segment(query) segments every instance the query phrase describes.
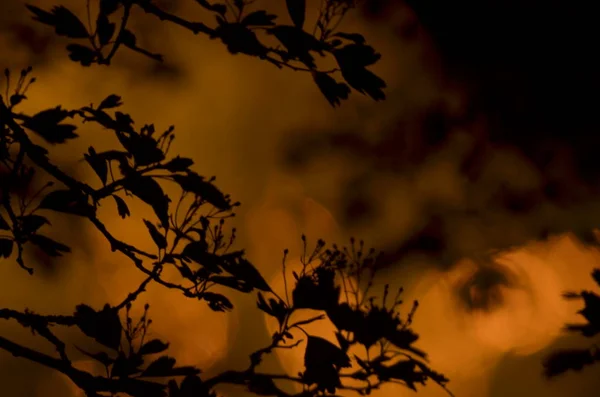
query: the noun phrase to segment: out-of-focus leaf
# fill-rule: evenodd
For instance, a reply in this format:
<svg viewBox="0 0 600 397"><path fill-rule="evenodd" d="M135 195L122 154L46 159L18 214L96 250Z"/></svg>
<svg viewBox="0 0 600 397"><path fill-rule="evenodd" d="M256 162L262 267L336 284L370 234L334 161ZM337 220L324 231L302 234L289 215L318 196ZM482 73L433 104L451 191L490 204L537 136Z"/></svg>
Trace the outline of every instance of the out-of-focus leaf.
<svg viewBox="0 0 600 397"><path fill-rule="evenodd" d="M161 249L165 249L167 246L167 242L164 236L157 230L156 226L149 221L144 219L144 223L148 229L151 236L154 242L160 250Z"/></svg>
<svg viewBox="0 0 600 397"><path fill-rule="evenodd" d="M296 27L302 29L304 24L306 11L306 0L286 0L286 4L288 12L293 22Z"/></svg>

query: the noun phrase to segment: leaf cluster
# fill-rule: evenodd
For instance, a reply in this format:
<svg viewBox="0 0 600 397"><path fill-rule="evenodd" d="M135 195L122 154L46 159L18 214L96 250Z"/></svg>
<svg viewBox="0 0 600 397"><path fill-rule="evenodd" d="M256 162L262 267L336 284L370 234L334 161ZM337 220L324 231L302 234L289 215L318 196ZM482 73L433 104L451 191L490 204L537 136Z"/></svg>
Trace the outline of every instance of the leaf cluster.
<svg viewBox="0 0 600 397"><path fill-rule="evenodd" d="M32 5L26 5L36 21L53 27L57 35L67 37L70 41L66 48L72 61L88 66L94 64L109 65L120 48L124 47L160 62L164 61L162 55L140 47L135 33L131 29L131 17L133 9L137 8L161 21L169 22L184 28L195 34L203 34L214 40L220 40L231 54L242 54L264 60L280 68L286 68L310 73L315 84L332 106L336 106L348 98L352 89L376 100L386 99L383 90L387 85L381 78L368 69L379 60L380 56L361 34L339 31L338 27L346 14L357 6L358 0L326 0L321 3L318 17L312 26L308 26L306 19L307 0L286 0L286 6L292 25L280 22L281 17L266 10L254 7L254 0L240 0L220 2L211 2L207 0L196 0L196 4L205 12L214 15L214 24L210 26L200 22L191 21L163 10L156 2L149 0L99 0L98 12L95 18L89 17L87 26L75 13L63 6L56 6L48 11ZM337 65L330 70L317 65L317 58L330 58L329 63ZM91 0L87 0L89 12Z"/></svg>

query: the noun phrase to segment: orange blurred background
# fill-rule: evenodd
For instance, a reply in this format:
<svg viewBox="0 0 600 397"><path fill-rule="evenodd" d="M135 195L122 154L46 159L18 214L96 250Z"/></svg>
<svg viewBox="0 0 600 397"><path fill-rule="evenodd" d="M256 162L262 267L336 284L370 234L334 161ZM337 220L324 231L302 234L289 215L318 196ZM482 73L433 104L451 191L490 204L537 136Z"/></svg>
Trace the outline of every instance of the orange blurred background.
<svg viewBox="0 0 600 397"><path fill-rule="evenodd" d="M388 83L388 102L374 104L357 94L339 109L331 109L306 75L275 69L265 62L228 54L223 45L136 14L134 20L143 44L164 54L167 61L161 68L149 60L123 51L111 67L85 69L69 61L63 44L46 28L31 21L19 0L0 4L1 65L17 70L32 63L37 79L22 110L35 111L60 104L68 108L81 107L116 92L124 98L124 108L138 124L154 122L159 130L175 123L177 135L172 151L195 159L195 170L204 175L217 175L217 185L243 203L232 223L240 231L238 244L263 273L281 287L280 268L283 248L289 248L294 262L300 254L300 234L305 232L312 241L345 242L352 234L381 249L398 246L435 215L443 215L447 247L434 256L416 252L393 260L377 282L380 289L385 281L406 287L406 301L418 298L421 304L413 324L422 337L420 347L429 353L432 366L451 378L450 389L461 397L548 396L590 396L599 383L589 372L548 382L541 377L541 357L558 346L574 346L583 342L560 331L564 323L576 320L578 305L561 300L563 290L592 288L591 269L600 266L600 253L582 244L576 236L597 224L600 206L576 175L568 154L541 170L518 147L487 141L494 120L483 114L455 128L433 148L423 148L413 134L420 133L418 117L429 108L440 107L450 114L463 114L471 107L470 87L445 68L444 55L417 16L402 3L391 10L385 22L348 17L345 30L360 30L383 56L376 70ZM109 251L105 241L87 225L78 225L76 234L54 221L57 235L68 236L69 243L83 247L55 262L56 270L41 277L29 277L16 266L4 266L0 284L3 306L18 309L28 307L41 313L70 312L79 301L94 305L119 302L142 278L129 262ZM181 363L198 365L210 374L226 368L245 368L248 354L269 340L268 325L250 300L234 295L236 307L230 314L215 313L172 292L153 287L140 300L150 302L154 334L171 342L171 352ZM65 378L0 351L0 375L6 396L80 396ZM540 188L549 173L561 175L573 197L565 207L541 199L529 213L510 212L493 200L504 187L525 193ZM108 227L132 245L152 246L140 218L152 216L143 205L131 206L132 220L121 220L110 206L104 209ZM79 164L89 144L102 144L104 131L85 125L77 142L51 152L58 162L84 170L80 176L96 184L95 177ZM376 209L353 223L342 199L360 186ZM399 129L386 154L397 168L373 162L373 154L359 149L390 139L384 132ZM347 139L326 144L317 139L327 133L355 131L365 144L346 153ZM477 180L466 177L462 165L473 150L485 150ZM301 350L267 364L275 368L297 372L302 362ZM0 324L3 335L51 351L16 326ZM162 2L175 12L201 18L192 2ZM291 167L287 157L290 147L309 160L303 167ZM374 396L410 396L412 391L389 387ZM442 396L445 392L433 385L418 391L424 397ZM85 2L66 0L61 3L83 13ZM80 347L87 346L81 335L64 334ZM558 236L540 241L540 233L548 228ZM52 0L30 1L43 9L55 4ZM243 395L240 390L223 388L224 396ZM332 338L329 324L315 331ZM412 35L398 33L402 26L412 26ZM81 356L80 367L88 369L92 365ZM313 145L291 147L305 139Z"/></svg>

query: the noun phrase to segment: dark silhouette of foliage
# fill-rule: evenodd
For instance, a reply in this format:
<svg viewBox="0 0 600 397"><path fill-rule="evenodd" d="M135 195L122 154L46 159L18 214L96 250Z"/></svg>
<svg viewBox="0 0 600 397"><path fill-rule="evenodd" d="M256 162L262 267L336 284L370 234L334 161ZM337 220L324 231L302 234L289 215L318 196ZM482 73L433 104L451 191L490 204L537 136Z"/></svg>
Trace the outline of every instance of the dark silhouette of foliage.
<svg viewBox="0 0 600 397"><path fill-rule="evenodd" d="M53 27L57 35L64 36L75 41L66 46L71 60L87 67L93 64L109 65L119 50L124 47L162 63L163 55L138 47L135 33L128 28L133 9L138 8L162 21L172 23L190 31L195 35L203 34L214 40L221 40L231 54L243 54L265 60L279 68L287 68L297 71L309 72L317 86L331 105L336 106L348 98L351 88L376 100L385 99L385 82L366 68L377 62L380 57L361 34L336 31L345 14L360 4L362 0L328 0L322 2L318 18L310 28L306 28L306 0L286 0L286 6L292 25L278 23L278 16L265 10L255 9L252 0L238 0L221 3L204 0L195 0L199 7L214 15L216 23L212 26L169 13L151 0L101 0L98 14L92 27L86 26L78 16L63 6L57 6L48 11L31 5L26 5L36 21ZM336 68L327 70L317 67L315 53L322 57L331 56L337 64ZM275 41L268 39L274 37Z"/></svg>
<svg viewBox="0 0 600 397"><path fill-rule="evenodd" d="M432 381L445 388L448 379L428 367L425 353L413 346L419 336L410 328L417 304L403 317L399 313L401 289L393 300L389 300L387 286L380 300L368 294L378 267L377 256L352 240L350 248L327 247L321 239L309 256L304 235L303 270L285 283L285 296L273 290L242 250L234 250L235 230L227 231L225 223L239 204L218 189L213 178L205 178L193 170L194 160L169 154L175 127L158 132L152 123L138 128L130 116L119 109L124 105L120 96L113 93L96 104L68 110L58 106L30 115L17 111L34 80L31 67L21 71L14 92L9 93L10 71L6 69L7 93L0 97L0 161L3 173L0 183L0 257L4 263L13 258L22 269L34 274L22 255L26 246L34 245L52 257L70 253L71 247L44 234L52 227L47 216L74 217L90 222L115 250L129 259L147 278L116 305L94 308L81 302L70 315L49 315L0 307L0 319L14 320L48 342L57 350L54 356L0 337L0 349L63 373L88 396L179 397L216 396L215 388L222 383L242 385L256 395L290 396L273 381L284 380L304 386L297 396L334 395L337 390L351 390L363 395L388 383L400 383L416 391L416 385ZM156 59L162 58L136 46L135 34L126 29L132 7L196 32L221 39L231 52L256 56L279 66L312 72L319 86L332 105L348 97L349 88L332 77L333 71L318 71L313 54L333 54L348 85L377 99L383 99L383 82L365 68L380 58L360 34L333 31L341 19L355 5L353 1L325 0L313 34L304 32L306 1L292 0L285 2L294 25L275 25L276 16L262 10L249 11L250 1L236 0L226 5L197 0L199 6L216 15L217 26L213 28L169 14L148 0L101 0L95 26L86 26L75 14L61 5L46 11L27 5L37 21L54 27L56 34L73 39L87 40L89 47L76 43L68 44L69 57L87 67L94 63L109 65L121 45ZM146 338L151 321L146 303L142 317L134 321L129 311L151 282L180 292L187 298L203 301L215 312L234 309L226 291L256 293L258 310L278 320L279 328L272 336L271 343L251 354L249 367L242 371L227 371L210 378L200 378L200 369L177 365L176 359L168 355L169 342ZM77 138L77 123L94 123L113 133L119 145L101 153L91 145L82 157L98 178L95 187L75 178L53 163L45 146L61 145ZM111 205L122 219L132 216L128 206L137 199L153 210L156 219L141 219L156 247L149 253L116 238L98 216L98 208ZM105 375L95 375L74 367L67 353L67 344L52 331L57 327L73 327L98 344L94 350L75 348L107 369ZM295 349L304 339L306 343L304 358L305 370L296 376L260 373L262 358L276 349ZM337 344L309 334L303 327L328 317L336 327ZM259 30L275 36L286 49L268 47L256 37ZM319 310L321 315L292 323L291 315L304 310ZM161 275L166 268L177 268L182 280L170 282ZM171 183L181 191L175 201L165 193L164 185ZM49 180L38 188L32 183L34 174ZM118 28L115 14L122 12ZM295 332L300 331L306 338L299 339Z"/></svg>
<svg viewBox="0 0 600 397"><path fill-rule="evenodd" d="M600 360L600 352L597 345L595 344L590 347L582 349L566 349L555 352L546 358L544 362L544 374L551 378L562 374L568 371L580 371L584 368L596 363ZM580 292L567 292L563 295L565 299L574 300L582 300L584 303L584 308L577 312L585 319L585 323L577 324L569 324L565 327L568 332L578 333L587 338L593 338L600 334L600 295L591 291L582 291ZM600 269L596 269L591 273L594 280L600 287Z"/></svg>

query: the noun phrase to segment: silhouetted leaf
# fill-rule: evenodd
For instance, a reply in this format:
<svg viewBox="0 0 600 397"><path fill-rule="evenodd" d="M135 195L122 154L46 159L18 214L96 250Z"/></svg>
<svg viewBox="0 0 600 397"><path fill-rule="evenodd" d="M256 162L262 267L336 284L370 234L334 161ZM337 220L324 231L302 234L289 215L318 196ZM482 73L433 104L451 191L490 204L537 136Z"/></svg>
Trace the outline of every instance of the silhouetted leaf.
<svg viewBox="0 0 600 397"><path fill-rule="evenodd" d="M63 6L57 6L52 9L50 13L44 11L37 7L29 5L25 6L36 15L33 19L45 24L55 27L55 30L58 35L65 36L72 38L86 38L90 36L84 24L80 21L78 17L69 10Z"/></svg>
<svg viewBox="0 0 600 397"><path fill-rule="evenodd" d="M315 67L314 59L310 53L312 51L323 54L323 51L327 49L325 44L320 41L310 34L295 26L281 25L280 25L267 29L267 33L275 36L288 51L288 55L293 59L298 59L306 65L311 68Z"/></svg>
<svg viewBox="0 0 600 397"><path fill-rule="evenodd" d="M154 242L160 250L161 249L165 249L167 246L167 242L164 236L157 230L156 226L149 221L144 219L144 223L148 229L151 236Z"/></svg>
<svg viewBox="0 0 600 397"><path fill-rule="evenodd" d="M104 187L106 184L108 172L108 167L107 160L98 156L94 148L90 146L88 149L88 153L83 155L85 159L100 179Z"/></svg>
<svg viewBox="0 0 600 397"><path fill-rule="evenodd" d="M250 381L248 383L248 390L256 395L269 396L276 396L281 394L279 390L272 379L267 376L261 375L256 375L251 377Z"/></svg>
<svg viewBox="0 0 600 397"><path fill-rule="evenodd" d="M182 172L188 170L195 162L191 159L178 156L164 165L164 168L171 172Z"/></svg>
<svg viewBox="0 0 600 397"><path fill-rule="evenodd" d="M149 377L167 377L172 376L173 371L176 361L174 358L167 356L161 356L154 361L142 372L142 376Z"/></svg>
<svg viewBox="0 0 600 397"><path fill-rule="evenodd" d="M168 212L169 200L158 183L150 177L146 176L136 176L138 175L127 178L122 185L141 200L152 207L163 227L168 228L169 226L169 214Z"/></svg>
<svg viewBox="0 0 600 397"><path fill-rule="evenodd" d="M8 258L11 256L13 248L13 241L10 239L4 238L0 238L0 257L4 258Z"/></svg>
<svg viewBox="0 0 600 397"><path fill-rule="evenodd" d="M302 29L304 24L305 19L306 7L306 0L286 0L286 4L288 12L295 26Z"/></svg>
<svg viewBox="0 0 600 397"><path fill-rule="evenodd" d="M241 23L230 23L222 21L215 30L215 32L211 38L220 38L227 48L230 53L235 54L241 53L262 58L266 57L268 50L258 39L255 32L251 30L245 25Z"/></svg>
<svg viewBox="0 0 600 397"><path fill-rule="evenodd" d="M124 219L129 216L130 216L130 212L124 200L118 196L114 195L112 195L116 203L119 216Z"/></svg>
<svg viewBox="0 0 600 397"><path fill-rule="evenodd" d="M49 221L45 217L38 215L33 214L24 216L18 218L20 223L22 232L27 235L35 233L39 228L46 224L49 224Z"/></svg>
<svg viewBox="0 0 600 397"><path fill-rule="evenodd" d="M110 94L112 95L107 96L100 104L97 109L99 110L106 109L114 108L118 107L122 105L121 97L115 94Z"/></svg>
<svg viewBox="0 0 600 397"><path fill-rule="evenodd" d="M118 8L120 4L120 0L100 0L100 12L106 15L110 15L115 12Z"/></svg>
<svg viewBox="0 0 600 397"><path fill-rule="evenodd" d="M144 355L155 354L163 352L168 349L169 344L163 342L158 339L154 339L147 342L140 348L139 353L139 354Z"/></svg>
<svg viewBox="0 0 600 397"><path fill-rule="evenodd" d="M111 23L107 15L103 13L99 13L98 17L96 22L98 39L101 46L108 44L114 34L115 30L115 23Z"/></svg>
<svg viewBox="0 0 600 397"><path fill-rule="evenodd" d="M48 255L54 257L60 256L64 253L72 252L69 247L50 238L43 235L38 234L34 234L28 238L31 243L38 247Z"/></svg>
<svg viewBox="0 0 600 397"><path fill-rule="evenodd" d="M172 175L173 180L179 184L184 191L193 193L217 208L224 211L231 209L231 205L229 199L215 186L211 182L205 181L203 177L193 172L189 171L186 175Z"/></svg>
<svg viewBox="0 0 600 397"><path fill-rule="evenodd" d="M10 104L11 106L15 106L22 102L25 98L26 100L26 96L19 94L14 94L10 96Z"/></svg>
<svg viewBox="0 0 600 397"><path fill-rule="evenodd" d="M332 77L329 74L321 72L313 72L312 75L313 79L320 90L326 98L329 103L333 106L339 106L342 100L347 99L350 93L350 88L344 83L339 83Z"/></svg>
<svg viewBox="0 0 600 397"><path fill-rule="evenodd" d="M38 113L27 119L23 122L23 127L30 129L42 137L48 142L53 144L62 143L69 139L73 139L79 136L74 131L76 130L76 126L69 124L58 124L62 121L69 115L69 112L58 106L57 107L45 110Z"/></svg>
<svg viewBox="0 0 600 397"><path fill-rule="evenodd" d="M91 48L82 45L76 44L70 44L65 47L69 52L69 58L75 62L79 62L83 66L89 67L96 60L97 56L96 52Z"/></svg>
<svg viewBox="0 0 600 397"><path fill-rule="evenodd" d="M92 353L86 351L76 346L76 347L80 352L89 357L92 358L100 363L105 366L107 366L112 365L115 361L115 359L111 358L106 352Z"/></svg>
<svg viewBox="0 0 600 397"><path fill-rule="evenodd" d="M185 257L190 259L202 266L207 272L216 274L223 273L219 266L222 262L221 258L217 255L207 251L208 246L205 241L194 241L185 246L181 254Z"/></svg>
<svg viewBox="0 0 600 397"><path fill-rule="evenodd" d="M223 295L215 293L209 292L204 292L201 297L202 299L206 301L211 309L215 311L225 311L233 309L233 305L228 298Z"/></svg>
<svg viewBox="0 0 600 397"><path fill-rule="evenodd" d="M228 266L226 270L236 277L244 281L253 288L258 289L262 291L271 291L271 289L258 270L249 261L245 259L240 257L233 261L232 266Z"/></svg>
<svg viewBox="0 0 600 397"><path fill-rule="evenodd" d="M592 277L598 286L600 286L600 269L594 269L592 273Z"/></svg>
<svg viewBox="0 0 600 397"><path fill-rule="evenodd" d="M340 68L342 75L348 84L357 91L369 96L375 100L382 100L386 98L383 90L386 86L384 81L365 67L371 65L379 60L381 56L370 46L362 44L350 44L332 51Z"/></svg>
<svg viewBox="0 0 600 397"><path fill-rule="evenodd" d="M123 29L120 34L119 37L120 41L126 46L130 48L134 47L135 49L137 40L135 35L130 31L127 29Z"/></svg>
<svg viewBox="0 0 600 397"><path fill-rule="evenodd" d="M96 312L93 308L82 304L77 306L74 316L77 322L77 325L84 334L94 339L101 344L114 350L117 350L120 344L122 329L118 313L116 310L107 305L100 312Z"/></svg>
<svg viewBox="0 0 600 397"><path fill-rule="evenodd" d="M259 10L252 12L247 15L242 19L241 24L247 26L273 26L277 15L268 14L263 10Z"/></svg>
<svg viewBox="0 0 600 397"><path fill-rule="evenodd" d="M207 387L197 375L190 375L185 377L181 384L180 393L177 397L211 397L215 395L209 391Z"/></svg>
<svg viewBox="0 0 600 397"><path fill-rule="evenodd" d="M2 216L0 213L0 230L10 230L10 226L7 222Z"/></svg>
<svg viewBox="0 0 600 397"><path fill-rule="evenodd" d="M126 356L124 353L120 352L111 370L111 377L119 377L123 378L141 372L140 368L143 363L143 358L138 354L133 354Z"/></svg>
<svg viewBox="0 0 600 397"><path fill-rule="evenodd" d="M87 198L80 193L74 190L55 190L46 195L41 202L39 208L53 210L59 212L88 217L89 216L93 216L95 212L95 208L89 204Z"/></svg>
<svg viewBox="0 0 600 397"><path fill-rule="evenodd" d="M334 37L339 37L347 40L352 41L356 44L365 44L365 39L361 34L355 33L349 33L339 32L332 35Z"/></svg>
<svg viewBox="0 0 600 397"><path fill-rule="evenodd" d="M253 287L247 283L235 277L229 276L211 276L210 281L215 283L221 285L243 292L247 293L252 291Z"/></svg>
<svg viewBox="0 0 600 397"><path fill-rule="evenodd" d="M117 132L117 137L127 151L133 155L136 165L141 166L145 166L161 162L164 158L164 153L158 144L157 140L150 136L134 134L126 135L120 132Z"/></svg>
<svg viewBox="0 0 600 397"><path fill-rule="evenodd" d="M226 14L227 8L224 4L216 3L217 4L212 4L207 0L196 0L197 3L204 8L210 11L216 12L222 16Z"/></svg>
<svg viewBox="0 0 600 397"><path fill-rule="evenodd" d="M257 293L258 298L257 307L264 312L276 318L281 326L284 322L287 315L288 315L289 311L283 301L278 301L270 297L268 304L261 292Z"/></svg>

